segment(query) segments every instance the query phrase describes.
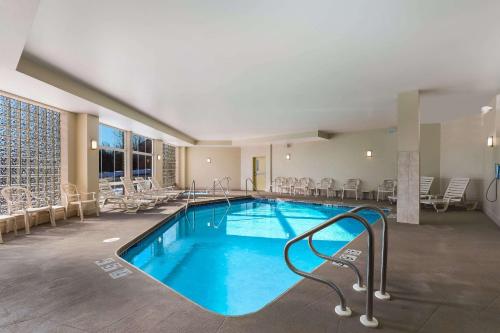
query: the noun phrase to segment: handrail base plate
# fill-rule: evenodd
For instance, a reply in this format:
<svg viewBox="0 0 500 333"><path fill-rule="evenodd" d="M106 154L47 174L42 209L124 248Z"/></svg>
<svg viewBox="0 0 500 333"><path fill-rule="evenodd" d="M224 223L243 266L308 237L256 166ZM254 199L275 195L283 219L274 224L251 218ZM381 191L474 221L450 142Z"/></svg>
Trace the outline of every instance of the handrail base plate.
<svg viewBox="0 0 500 333"><path fill-rule="evenodd" d="M365 326L365 327L374 328L378 327L378 320L374 317L373 316L371 321L367 319L366 315L362 315L361 317L360 315L360 320L361 324Z"/></svg>
<svg viewBox="0 0 500 333"><path fill-rule="evenodd" d="M389 293L385 292L384 294L380 291L376 291L374 294L376 298L380 299L381 300L389 300L391 299L391 295Z"/></svg>
<svg viewBox="0 0 500 333"><path fill-rule="evenodd" d="M346 306L344 311L341 306L342 305L337 305L335 308L335 313L340 316L343 317L347 317L351 316L352 312L350 308Z"/></svg>
<svg viewBox="0 0 500 333"><path fill-rule="evenodd" d="M356 282L353 286L353 289L358 292L363 292L367 290L367 289L366 285L361 286L357 283Z"/></svg>

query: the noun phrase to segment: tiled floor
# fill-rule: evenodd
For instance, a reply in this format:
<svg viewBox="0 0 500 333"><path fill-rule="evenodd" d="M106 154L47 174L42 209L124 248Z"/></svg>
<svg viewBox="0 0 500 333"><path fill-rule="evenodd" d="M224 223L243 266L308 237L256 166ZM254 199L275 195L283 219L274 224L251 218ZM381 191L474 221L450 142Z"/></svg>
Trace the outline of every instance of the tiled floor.
<svg viewBox="0 0 500 333"><path fill-rule="evenodd" d="M325 264L317 271L336 281L345 293L349 305L354 312L352 317L339 319L332 311L338 300L328 288L311 281L302 281L278 299L257 313L240 317L224 317L205 311L171 290L132 268L133 273L114 280L94 262L110 257L116 259L114 252L121 246L159 222L184 204L180 202L165 208L133 215L104 212L100 218L89 217L83 223L75 218L61 223L55 228L45 225L33 228L31 235L14 238L10 234L5 237L6 244L0 246L0 332L271 332L370 332L358 322L364 308L364 294L354 292L351 287L354 281L351 271ZM392 301L375 301L375 315L382 325L376 331L386 332L500 332L500 229L481 212L452 211L438 215L431 211L424 211L420 226L400 224L390 221L390 242L388 291L394 296ZM366 239L361 236L348 246L365 251ZM101 241L115 237L120 238L117 242L105 243ZM377 240L380 235L376 226Z"/></svg>

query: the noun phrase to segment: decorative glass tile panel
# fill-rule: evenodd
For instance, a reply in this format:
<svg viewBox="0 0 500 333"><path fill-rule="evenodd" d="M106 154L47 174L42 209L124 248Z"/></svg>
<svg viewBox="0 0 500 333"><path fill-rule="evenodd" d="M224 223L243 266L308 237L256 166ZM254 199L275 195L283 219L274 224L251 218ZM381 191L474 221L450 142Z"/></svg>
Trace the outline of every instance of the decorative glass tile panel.
<svg viewBox="0 0 500 333"><path fill-rule="evenodd" d="M0 190L4 187L12 185L24 186L31 190L34 197L48 198L51 203L56 204L60 202L60 113L0 95ZM0 214L6 213L6 206L4 200L0 197Z"/></svg>

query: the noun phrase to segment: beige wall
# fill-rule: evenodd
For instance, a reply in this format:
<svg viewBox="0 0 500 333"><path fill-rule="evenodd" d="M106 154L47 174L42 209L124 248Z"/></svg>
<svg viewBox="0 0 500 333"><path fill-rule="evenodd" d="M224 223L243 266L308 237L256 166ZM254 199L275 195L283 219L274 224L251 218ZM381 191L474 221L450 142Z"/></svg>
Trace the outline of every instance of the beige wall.
<svg viewBox="0 0 500 333"><path fill-rule="evenodd" d="M471 200L483 200L483 156L486 142L483 138L483 120L478 111L477 115L465 117L452 121L442 123L441 128L441 158L440 156L441 169L440 173L441 179L441 194L445 191L451 177L468 177L472 179L466 193L467 198Z"/></svg>
<svg viewBox="0 0 500 333"><path fill-rule="evenodd" d="M360 178L362 182L361 186L363 190L372 190L385 179L396 179L397 134L386 129L377 130L340 134L336 135L328 141L292 144L289 149L284 145L273 145L273 177L281 176L310 177L318 181L323 177L331 177L335 179L336 187L340 186L347 178ZM372 150L374 155L371 159L366 157L366 150ZM291 160L284 159L287 153L291 154Z"/></svg>
<svg viewBox="0 0 500 333"><path fill-rule="evenodd" d="M241 149L238 147L186 147L185 165L186 169L185 174L185 182L186 186L190 185L192 180L195 179L197 189L212 188L213 178L221 178L228 175L231 178L230 189L240 189L240 179L241 171L240 167L241 155ZM211 158L212 163L207 163L206 158Z"/></svg>

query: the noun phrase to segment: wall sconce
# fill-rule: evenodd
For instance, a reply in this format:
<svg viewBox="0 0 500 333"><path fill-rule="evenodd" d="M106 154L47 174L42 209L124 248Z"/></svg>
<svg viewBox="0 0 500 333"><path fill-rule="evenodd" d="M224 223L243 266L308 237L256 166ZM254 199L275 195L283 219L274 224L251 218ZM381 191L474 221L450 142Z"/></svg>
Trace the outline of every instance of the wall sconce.
<svg viewBox="0 0 500 333"><path fill-rule="evenodd" d="M98 146L97 141L98 140L92 139L91 140L90 145L92 150L96 150Z"/></svg>
<svg viewBox="0 0 500 333"><path fill-rule="evenodd" d="M493 147L494 145L494 138L493 136L489 136L487 139L487 146L489 147Z"/></svg>
<svg viewBox="0 0 500 333"><path fill-rule="evenodd" d="M206 157L206 162L209 164L213 163L212 162L212 161L210 157L208 157L207 159Z"/></svg>
<svg viewBox="0 0 500 333"><path fill-rule="evenodd" d="M159 153L157 156L157 160L159 160L159 162L162 158L162 157Z"/></svg>
<svg viewBox="0 0 500 333"><path fill-rule="evenodd" d="M289 154L290 153L286 154L285 158L287 159L285 160L290 160L291 159L291 155Z"/></svg>
<svg viewBox="0 0 500 333"><path fill-rule="evenodd" d="M373 157L373 151L371 150L367 150L366 153L366 157L369 158Z"/></svg>

